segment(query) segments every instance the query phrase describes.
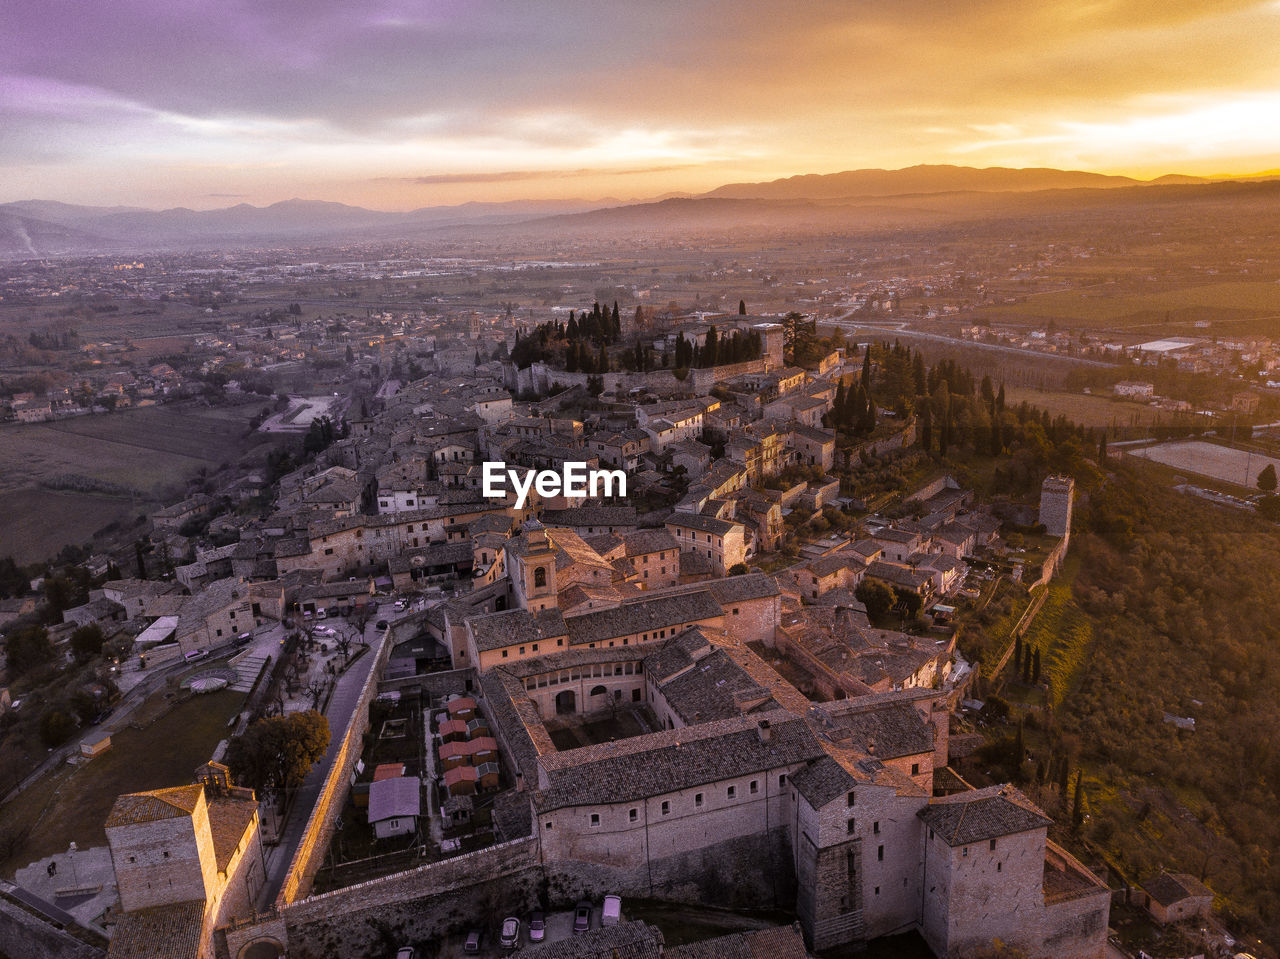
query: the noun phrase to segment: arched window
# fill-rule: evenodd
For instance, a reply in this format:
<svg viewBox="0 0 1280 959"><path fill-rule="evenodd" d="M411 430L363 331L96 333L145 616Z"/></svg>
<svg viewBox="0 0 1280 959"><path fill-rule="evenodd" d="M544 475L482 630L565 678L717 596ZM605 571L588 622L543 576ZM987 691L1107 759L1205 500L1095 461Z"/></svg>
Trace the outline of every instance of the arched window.
<svg viewBox="0 0 1280 959"><path fill-rule="evenodd" d="M534 584L535 588L541 588L546 586L546 571L544 567L540 566L535 568L534 573Z"/></svg>
<svg viewBox="0 0 1280 959"><path fill-rule="evenodd" d="M607 695L607 690L605 686L601 685L596 685L590 691L590 696L594 697L598 695Z"/></svg>

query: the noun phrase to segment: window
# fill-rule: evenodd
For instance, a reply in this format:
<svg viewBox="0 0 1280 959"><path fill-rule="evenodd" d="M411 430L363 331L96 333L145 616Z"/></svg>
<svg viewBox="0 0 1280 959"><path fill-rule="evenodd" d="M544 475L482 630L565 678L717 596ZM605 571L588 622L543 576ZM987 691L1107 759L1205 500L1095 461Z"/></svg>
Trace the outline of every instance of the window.
<svg viewBox="0 0 1280 959"><path fill-rule="evenodd" d="M877 852L877 861L884 861L884 845L879 845Z"/></svg>
<svg viewBox="0 0 1280 959"><path fill-rule="evenodd" d="M638 821L638 809L632 807L629 811L629 821L634 822Z"/></svg>
<svg viewBox="0 0 1280 959"><path fill-rule="evenodd" d="M997 872L1002 872L1002 862L998 862L997 865Z"/></svg>
<svg viewBox="0 0 1280 959"><path fill-rule="evenodd" d="M661 814L665 816L670 814L670 801L663 801L661 804Z"/></svg>
<svg viewBox="0 0 1280 959"><path fill-rule="evenodd" d="M781 774L779 777L779 788L785 786L787 777L786 778L786 774Z"/></svg>
<svg viewBox="0 0 1280 959"><path fill-rule="evenodd" d="M752 780L749 785L749 792L752 794L757 794L759 791L759 784L757 780Z"/></svg>
<svg viewBox="0 0 1280 959"><path fill-rule="evenodd" d="M546 569L541 566L535 568L534 573L534 588L541 588L546 586Z"/></svg>
<svg viewBox="0 0 1280 959"><path fill-rule="evenodd" d="M524 655L525 653L525 648L524 646L520 646L518 651L520 655Z"/></svg>
<svg viewBox="0 0 1280 959"><path fill-rule="evenodd" d="M856 833L856 819L850 818L847 822L847 834L852 835Z"/></svg>
<svg viewBox="0 0 1280 959"><path fill-rule="evenodd" d="M880 834L880 823L876 820L873 824L873 834L878 835Z"/></svg>
<svg viewBox="0 0 1280 959"><path fill-rule="evenodd" d="M600 824L600 818L599 814L594 813L590 815L590 825L593 827L598 827Z"/></svg>
<svg viewBox="0 0 1280 959"><path fill-rule="evenodd" d="M536 653L537 651L538 653L538 644L532 644L532 652Z"/></svg>
<svg viewBox="0 0 1280 959"><path fill-rule="evenodd" d="M911 775L915 776L920 774L920 763L913 763L911 766Z"/></svg>
<svg viewBox="0 0 1280 959"><path fill-rule="evenodd" d="M847 806L851 808L855 805L855 791L849 791L847 795Z"/></svg>
<svg viewBox="0 0 1280 959"><path fill-rule="evenodd" d="M993 852L996 848L996 839L992 838L989 842L989 849Z"/></svg>
<svg viewBox="0 0 1280 959"><path fill-rule="evenodd" d="M508 650L504 649L501 652L501 657L503 658L507 658L508 656Z"/></svg>
<svg viewBox="0 0 1280 959"><path fill-rule="evenodd" d="M967 846L962 848L962 856L967 858L969 850Z"/></svg>
<svg viewBox="0 0 1280 959"><path fill-rule="evenodd" d="M163 858L167 858L166 859L170 857L170 853L167 850L163 852Z"/></svg>
<svg viewBox="0 0 1280 959"><path fill-rule="evenodd" d="M695 793L695 808L699 808L703 807L704 797L703 793Z"/></svg>
<svg viewBox="0 0 1280 959"><path fill-rule="evenodd" d="M736 796L736 787L732 785L727 788L727 799L734 799Z"/></svg>
<svg viewBox="0 0 1280 959"><path fill-rule="evenodd" d="M733 608L732 611L732 615L737 616L740 612L739 608Z"/></svg>
<svg viewBox="0 0 1280 959"><path fill-rule="evenodd" d="M878 886L874 887L874 895L879 896L880 894L880 888L881 887Z"/></svg>

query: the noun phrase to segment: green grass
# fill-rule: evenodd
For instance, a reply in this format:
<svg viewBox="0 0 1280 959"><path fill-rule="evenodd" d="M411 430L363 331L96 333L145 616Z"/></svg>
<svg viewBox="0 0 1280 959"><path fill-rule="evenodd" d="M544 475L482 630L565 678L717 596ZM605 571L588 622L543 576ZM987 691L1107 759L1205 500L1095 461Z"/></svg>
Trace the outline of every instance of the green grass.
<svg viewBox="0 0 1280 959"><path fill-rule="evenodd" d="M1003 306L993 310L1000 318L1013 320L1056 319L1060 326L1111 328L1141 327L1162 321L1167 313L1174 322L1183 319L1178 312L1211 310L1220 315L1229 313L1280 314L1280 285L1273 282L1225 281L1179 289L1147 293L1134 292L1124 287L1099 286L1034 295L1013 306Z"/></svg>
<svg viewBox="0 0 1280 959"><path fill-rule="evenodd" d="M195 767L209 759L218 742L231 734L227 723L242 709L244 694L225 690L185 701L144 730L128 728L112 735L112 747L108 752L81 767L65 767L49 775L0 809L0 820L27 826L32 830L24 849L0 865L0 874L11 875L13 870L31 861L66 849L71 840L84 847L103 845L106 841L103 822L119 794L192 783Z"/></svg>
<svg viewBox="0 0 1280 959"><path fill-rule="evenodd" d="M1053 416L1063 415L1078 425L1099 427L1124 428L1180 423L1183 417L1179 414L1153 408L1143 403L1114 399L1102 393L1090 394L1061 390L1040 390L1010 385L1007 389L1007 403L1012 406L1024 401L1033 406L1046 410Z"/></svg>
<svg viewBox="0 0 1280 959"><path fill-rule="evenodd" d="M1076 605L1072 597L1072 588L1079 569L1079 557L1069 554L1061 569L1048 586L1048 596L1024 638L1025 642L1041 651L1042 678L1047 678L1050 685L1050 701L1055 708L1060 705L1079 677L1085 665L1085 658L1093 638L1092 622Z"/></svg>

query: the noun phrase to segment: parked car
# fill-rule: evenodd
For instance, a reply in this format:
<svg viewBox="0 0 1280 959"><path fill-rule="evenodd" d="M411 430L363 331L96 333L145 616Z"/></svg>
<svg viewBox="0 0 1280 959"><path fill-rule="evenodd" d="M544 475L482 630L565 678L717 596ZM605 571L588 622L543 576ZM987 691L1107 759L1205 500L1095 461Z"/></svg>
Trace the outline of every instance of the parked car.
<svg viewBox="0 0 1280 959"><path fill-rule="evenodd" d="M397 599L393 604L393 608L397 610L402 610L406 608L407 603L403 600Z"/></svg>
<svg viewBox="0 0 1280 959"><path fill-rule="evenodd" d="M315 614L317 619L323 619L327 618L327 613L325 609L318 609Z"/></svg>
<svg viewBox="0 0 1280 959"><path fill-rule="evenodd" d="M592 903L584 900L577 903L574 914L573 929L574 934L581 934L590 930L591 924Z"/></svg>
<svg viewBox="0 0 1280 959"><path fill-rule="evenodd" d="M541 911L534 911L530 916L528 930L530 943L535 943L542 942L545 937L545 914Z"/></svg>
<svg viewBox="0 0 1280 959"><path fill-rule="evenodd" d="M468 932L464 945L464 952L473 954L480 952L481 937L481 933L479 929L474 929Z"/></svg>
<svg viewBox="0 0 1280 959"><path fill-rule="evenodd" d="M332 617L338 617L340 613L340 610L338 606L332 606L326 609L327 616Z"/></svg>
<svg viewBox="0 0 1280 959"><path fill-rule="evenodd" d="M601 925L606 926L615 925L619 923L621 918L621 897L614 895L605 895L603 902Z"/></svg>
<svg viewBox="0 0 1280 959"><path fill-rule="evenodd" d="M405 946L398 949L395 959L416 959L416 952L414 948Z"/></svg>
<svg viewBox="0 0 1280 959"><path fill-rule="evenodd" d="M520 937L520 920L516 917L508 917L503 920L500 937L500 944L505 949L514 949L519 945Z"/></svg>
<svg viewBox="0 0 1280 959"><path fill-rule="evenodd" d="M388 627L389 623L385 620L378 620L375 624L375 628L380 631L385 631Z"/></svg>

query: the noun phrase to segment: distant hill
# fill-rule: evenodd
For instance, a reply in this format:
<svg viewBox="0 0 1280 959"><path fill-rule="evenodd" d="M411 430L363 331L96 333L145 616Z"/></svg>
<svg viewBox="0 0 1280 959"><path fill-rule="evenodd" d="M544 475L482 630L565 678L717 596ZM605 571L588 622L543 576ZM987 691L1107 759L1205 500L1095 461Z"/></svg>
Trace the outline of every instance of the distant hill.
<svg viewBox="0 0 1280 959"><path fill-rule="evenodd" d="M211 249L271 243L325 243L439 236L444 232L490 232L517 227L530 232L611 228L674 232L746 226L792 230L925 227L964 218L1050 209L1197 199L1202 191L1231 186L1220 178L1201 178L1172 174L1149 181L1077 171L921 165L899 170L858 170L826 175L804 175L762 183L730 184L698 196L668 195L648 201L526 200L425 207L405 212L376 211L346 204L296 198L261 207L243 203L220 209L200 211L181 207L158 211L132 207L93 207L37 199L0 204L0 257L11 259L54 255L173 249ZM1273 173L1235 180L1237 185L1264 183Z"/></svg>
<svg viewBox="0 0 1280 959"><path fill-rule="evenodd" d="M1020 169L995 167L982 169L947 165L919 165L898 170L864 169L824 175L812 174L796 176L767 182L730 184L709 192L702 196L750 199L824 199L893 196L965 191L998 192L1023 192L1053 189L1102 188L1136 186L1144 182L1129 177L1042 168Z"/></svg>

